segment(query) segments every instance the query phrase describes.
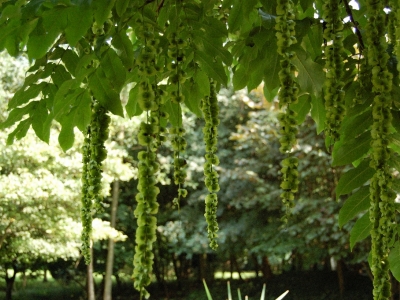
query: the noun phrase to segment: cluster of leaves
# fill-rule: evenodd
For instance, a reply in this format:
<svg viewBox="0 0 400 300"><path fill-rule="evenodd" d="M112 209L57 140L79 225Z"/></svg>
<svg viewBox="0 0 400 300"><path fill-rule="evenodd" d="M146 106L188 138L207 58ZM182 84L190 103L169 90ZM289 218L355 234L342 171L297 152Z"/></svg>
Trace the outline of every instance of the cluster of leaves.
<svg viewBox="0 0 400 300"><path fill-rule="evenodd" d="M397 161L398 154L399 106L397 100L400 92L397 56L398 50L398 4L389 0L389 11L384 13L383 4L361 0L357 1L358 8L352 8L346 0L342 2L343 8L335 17L325 11L335 9L336 5L325 5L322 0L282 1L254 0L248 1L232 0L182 1L178 0L150 1L52 1L48 0L28 1L21 0L1 2L0 31L0 50L6 49L13 56L25 50L34 64L28 71L24 84L9 102L10 115L0 128L10 127L18 123L9 136L8 142L22 138L31 126L39 138L48 143L53 119L62 124L58 140L64 151L73 145L75 126L84 133L92 114L90 107L93 97L112 114L123 116L124 110L120 94L124 86L135 86L130 91L125 110L130 117L139 115L150 107L140 106L140 83L146 80L169 94L160 110L168 114L170 125L180 127L182 123L181 101L196 115L201 116L200 104L203 97L210 95L209 77L215 81L217 88L228 83L229 70L233 71L232 81L235 89L247 88L251 90L264 81L264 96L270 101L279 93L282 102L285 95L279 86L286 86L278 74L284 74L287 67L299 85L295 87L299 102L290 104L291 116L300 124L309 112L317 125L318 134L325 129L327 114L331 119L331 111L326 111L324 100L331 110L331 100L327 89L323 90L326 68L339 65L339 56L323 49L324 37L339 43L338 49L343 61L343 70L339 72L335 88L339 89L346 111L341 128L334 136L336 140L333 147L333 166L355 165L338 182L337 197L348 194L366 184L372 178L370 197L389 202L381 211L370 218L376 223L372 233L387 241L395 241L395 244L379 243L378 249L387 248L378 257L387 256L389 249L399 247L397 231L375 230L381 221L391 228L394 222L393 197L384 191L394 171L399 169ZM158 49L154 70L143 56L143 36L145 39L151 27L150 39L156 35ZM343 27L335 25L336 35L323 34L324 26L335 20L350 19ZM290 46L290 66L281 63L282 45ZM297 172L297 164L290 162L292 175ZM334 102L335 110L343 111L343 104ZM389 28L383 20L387 14L391 20ZM385 34L390 34L391 45L386 45ZM291 176L287 181L293 186L296 182ZM386 127L381 126L383 117L388 123ZM171 51L171 39L177 51ZM326 145L333 143L328 136ZM381 260L373 259L374 266ZM355 197L360 203L364 198ZM353 180L347 180L354 173Z"/></svg>

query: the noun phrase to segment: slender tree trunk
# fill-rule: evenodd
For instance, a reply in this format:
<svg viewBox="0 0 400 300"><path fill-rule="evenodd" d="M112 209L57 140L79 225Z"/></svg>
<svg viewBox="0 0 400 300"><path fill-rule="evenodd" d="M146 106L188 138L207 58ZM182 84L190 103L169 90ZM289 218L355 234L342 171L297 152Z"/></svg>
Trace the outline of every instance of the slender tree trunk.
<svg viewBox="0 0 400 300"><path fill-rule="evenodd" d="M273 277L273 273L267 256L263 256L262 259L262 271L263 275L266 280L271 279Z"/></svg>
<svg viewBox="0 0 400 300"><path fill-rule="evenodd" d="M46 275L48 275L47 271L47 267L45 267L44 270L43 282L48 282L48 276Z"/></svg>
<svg viewBox="0 0 400 300"><path fill-rule="evenodd" d="M114 241L111 239L109 239L108 244L108 249L106 267L106 271L104 281L104 291L103 300L112 300L112 277L113 273L114 251ZM113 229L116 225L116 216L118 204L119 192L119 181L117 180L113 182L112 200L111 209L111 217L110 224Z"/></svg>
<svg viewBox="0 0 400 300"><path fill-rule="evenodd" d="M233 254L231 254L231 264L233 265L237 272L240 280L244 280L243 279L241 275L241 271L235 255ZM232 275L231 276L232 278Z"/></svg>
<svg viewBox="0 0 400 300"><path fill-rule="evenodd" d="M22 285L23 289L25 289L27 285L27 280L26 271L24 268L22 276L23 280Z"/></svg>
<svg viewBox="0 0 400 300"><path fill-rule="evenodd" d="M252 254L251 256L253 260L256 276L256 278L259 278L259 274L260 266L259 268L258 258L256 254Z"/></svg>
<svg viewBox="0 0 400 300"><path fill-rule="evenodd" d="M207 276L207 254L200 254L199 257L199 269L200 279L208 279Z"/></svg>
<svg viewBox="0 0 400 300"><path fill-rule="evenodd" d="M88 296L87 299L90 300L95 300L95 290L94 286L93 269L93 248L91 247L90 249L91 261L89 265L87 267L87 292Z"/></svg>
<svg viewBox="0 0 400 300"><path fill-rule="evenodd" d="M5 279L6 283L6 296L5 300L11 300L12 298L12 293L13 287L15 280L17 272L17 268L14 264L13 267L13 273L11 277L8 275L8 271L6 269L6 275Z"/></svg>
<svg viewBox="0 0 400 300"><path fill-rule="evenodd" d="M344 287L344 277L343 270L344 264L342 260L338 260L337 265L337 270L339 286L340 291L341 299L343 299Z"/></svg>

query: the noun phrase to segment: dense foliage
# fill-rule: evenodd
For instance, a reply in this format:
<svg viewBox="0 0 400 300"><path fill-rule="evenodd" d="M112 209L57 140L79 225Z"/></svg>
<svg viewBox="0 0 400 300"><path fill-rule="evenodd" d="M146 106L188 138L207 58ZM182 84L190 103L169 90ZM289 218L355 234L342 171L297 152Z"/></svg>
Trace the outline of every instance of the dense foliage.
<svg viewBox="0 0 400 300"><path fill-rule="evenodd" d="M232 0L183 1L179 0L143 1L116 0L82 1L19 0L1 2L0 31L0 47L15 56L24 51L33 63L27 73L24 84L8 103L10 114L0 128L13 127L7 142L24 137L31 126L40 139L49 143L52 121L57 121L61 126L58 141L65 151L74 143L74 127L90 135L94 132L103 138L107 136L107 129L102 122L91 122L99 110L122 116L126 113L130 117L146 115L139 128L138 142L144 149L139 155L139 182L135 215L138 220L134 264L135 285L144 297L148 295L145 289L153 266L153 251L156 238L156 214L158 210L156 181L159 164L156 160L159 145L169 138L174 151L174 181L178 188L178 195L173 202L179 206L188 191L183 186L187 175L185 153L187 144L182 119L183 103L195 114L206 118L204 130L206 144L205 183L210 193L206 198L206 217L211 246L215 249L218 183L216 148L217 125L220 121L216 113L214 90L227 85L232 71L232 83L236 90L246 87L251 90L264 81L264 95L271 102L277 95L280 111L280 151L283 155L281 174L281 198L288 209L283 220L289 219L298 188L298 177L302 158L297 150L300 146L297 126L309 112L316 123L318 134L326 128L325 147L332 152L334 167L353 165L339 180L336 189L336 198L355 192L342 208L342 224L365 211L352 230L353 244L372 233L371 267L374 277L374 299L390 298L389 267L396 278L400 278L398 255L400 246L397 233L395 202L397 186L394 179L399 169L398 157L399 147L399 64L396 57L399 51L399 10L397 1L358 0L352 8L348 1ZM98 199L96 186L100 170L90 170L91 157L83 187L91 193L90 199ZM91 208L85 205L82 212L85 225L83 250L88 248ZM101 143L97 142L89 156L105 155ZM130 89L128 102L121 101L120 93L125 86Z"/></svg>

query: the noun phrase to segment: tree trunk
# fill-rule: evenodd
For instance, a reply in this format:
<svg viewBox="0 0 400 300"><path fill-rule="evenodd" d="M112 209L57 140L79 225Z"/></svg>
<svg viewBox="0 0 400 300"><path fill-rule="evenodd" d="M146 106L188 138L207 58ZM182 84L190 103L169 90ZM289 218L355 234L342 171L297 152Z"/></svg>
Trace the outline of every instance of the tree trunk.
<svg viewBox="0 0 400 300"><path fill-rule="evenodd" d="M344 287L344 277L343 270L344 264L342 260L338 260L337 265L337 270L339 286L341 299L343 299Z"/></svg>
<svg viewBox="0 0 400 300"><path fill-rule="evenodd" d="M48 282L48 276L46 275L48 275L47 271L47 267L45 267L44 270L43 282Z"/></svg>
<svg viewBox="0 0 400 300"><path fill-rule="evenodd" d="M22 288L25 289L27 285L27 280L26 271L24 268L22 276L23 279L22 284Z"/></svg>
<svg viewBox="0 0 400 300"><path fill-rule="evenodd" d="M267 256L263 256L262 259L262 271L263 275L266 280L271 279L273 276L272 270Z"/></svg>
<svg viewBox="0 0 400 300"><path fill-rule="evenodd" d="M108 249L106 267L106 271L104 279L104 291L103 300L112 300L112 277L113 273L114 251L114 241L111 239L109 239L108 244ZM112 200L111 209L111 217L110 224L112 228L115 228L116 222L116 216L118 204L119 192L119 181L117 180L113 182Z"/></svg>
<svg viewBox="0 0 400 300"><path fill-rule="evenodd" d="M93 248L91 247L90 249L91 261L89 265L87 265L87 292L88 296L87 299L90 300L95 300L95 290L94 286L93 269Z"/></svg>
<svg viewBox="0 0 400 300"><path fill-rule="evenodd" d="M13 287L15 280L17 272L17 268L14 264L13 267L13 274L10 278L6 269L6 275L5 279L6 283L6 296L5 300L11 300L12 298L12 293Z"/></svg>
<svg viewBox="0 0 400 300"><path fill-rule="evenodd" d="M231 254L230 258L232 266L235 268L238 274L240 280L244 280L243 279L241 275L241 271L235 255L233 254ZM232 274L231 272L231 276L232 278ZM231 271L232 273L232 268Z"/></svg>
<svg viewBox="0 0 400 300"><path fill-rule="evenodd" d="M208 279L207 276L207 254L200 254L199 257L199 274L200 279Z"/></svg>
<svg viewBox="0 0 400 300"><path fill-rule="evenodd" d="M255 272L256 274L256 278L260 277L259 276L259 272L260 268L259 267L258 258L256 254L252 254L251 256L253 260Z"/></svg>

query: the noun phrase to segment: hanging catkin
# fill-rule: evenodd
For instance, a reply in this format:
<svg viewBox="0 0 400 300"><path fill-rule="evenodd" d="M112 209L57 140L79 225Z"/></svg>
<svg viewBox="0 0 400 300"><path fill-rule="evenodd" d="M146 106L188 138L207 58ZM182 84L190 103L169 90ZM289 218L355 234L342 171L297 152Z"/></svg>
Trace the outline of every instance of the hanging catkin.
<svg viewBox="0 0 400 300"><path fill-rule="evenodd" d="M138 57L139 73L141 80L139 83L139 95L138 102L139 106L145 113L145 120L141 122L138 134L138 143L146 149L138 153L138 183L137 188L138 192L136 196L137 205L134 214L137 219L136 242L134 260L134 270L133 274L134 286L140 293L141 297L148 298L150 293L144 288L151 283L154 257L153 250L153 245L156 240L157 219L154 214L157 214L159 205L157 201L157 197L160 191L156 184L156 174L159 169L156 152L161 141L160 126L160 117L161 93L157 85L156 79L158 70L155 63L158 50L159 38L154 33L154 29L139 22L137 29L137 36L143 40L143 46Z"/></svg>
<svg viewBox="0 0 400 300"><path fill-rule="evenodd" d="M324 94L326 113L326 133L328 140L328 146L329 146L339 139L339 131L345 112L344 96L345 94L343 88L344 84L342 80L344 72L344 65L342 56L343 50L343 37L342 33L343 25L340 15L341 9L340 0L326 0L323 7L324 12L323 16L325 23L325 28L323 34L326 44L324 50L326 61L325 65L326 73L326 79L324 85Z"/></svg>
<svg viewBox="0 0 400 300"><path fill-rule="evenodd" d="M205 125L203 129L203 135L206 151L204 168L205 182L207 188L209 192L205 199L205 216L208 227L208 236L211 248L215 250L218 246L216 239L217 239L218 226L217 219L217 210L218 198L216 193L219 191L220 187L218 181L218 174L214 167L219 164L219 160L216 154L217 148L217 142L218 132L217 128L219 124L219 110L214 82L211 82L210 87L210 95L205 97L202 101L201 107L205 121Z"/></svg>
<svg viewBox="0 0 400 300"><path fill-rule="evenodd" d="M282 162L282 167L281 171L282 175L281 189L283 190L281 196L283 203L286 207L286 213L282 220L287 223L291 207L294 205L294 194L298 188L298 170L297 172L298 160L291 152L296 143L297 123L295 118L296 114L290 107L291 104L297 103L298 88L295 75L296 69L293 63L293 59L295 54L291 49L291 45L297 43L295 35L295 25L293 9L294 3L289 0L278 0L276 11L277 11L276 26L275 24L278 52L282 57L280 62L281 68L279 75L280 82L279 99L279 105L283 112L279 116L281 138L280 139L280 151L287 156Z"/></svg>
<svg viewBox="0 0 400 300"><path fill-rule="evenodd" d="M100 105L97 101L93 101L91 121L88 127L87 132L82 149L83 159L82 182L82 204L81 215L83 227L81 238L82 240L82 253L87 264L89 264L91 259L90 254L90 249L92 226L92 209L94 204L96 209L101 209L101 196L100 196L102 172L102 162L107 156L107 152L104 146L104 144L108 137L108 128L110 121L110 117L106 114L107 112L105 108Z"/></svg>
<svg viewBox="0 0 400 300"><path fill-rule="evenodd" d="M388 46L385 35L387 31L385 20L384 4L381 1L367 0L368 24L366 33L369 46L368 49L368 62L370 66L372 75L372 91L375 95L372 105L373 124L371 130L372 143L371 165L375 170L375 174L371 180L370 187L371 202L370 209L370 220L372 224L371 234L372 248L372 261L371 268L374 278L374 291L373 289L374 300L386 300L390 299L391 291L388 256L389 252L389 244L393 236L395 218L394 217L394 202L395 194L392 189L392 176L390 171L389 162L391 151L388 147L389 145L389 135L392 117L391 113L392 99L390 93L392 86L392 74L388 71L387 64L389 56L386 50Z"/></svg>

